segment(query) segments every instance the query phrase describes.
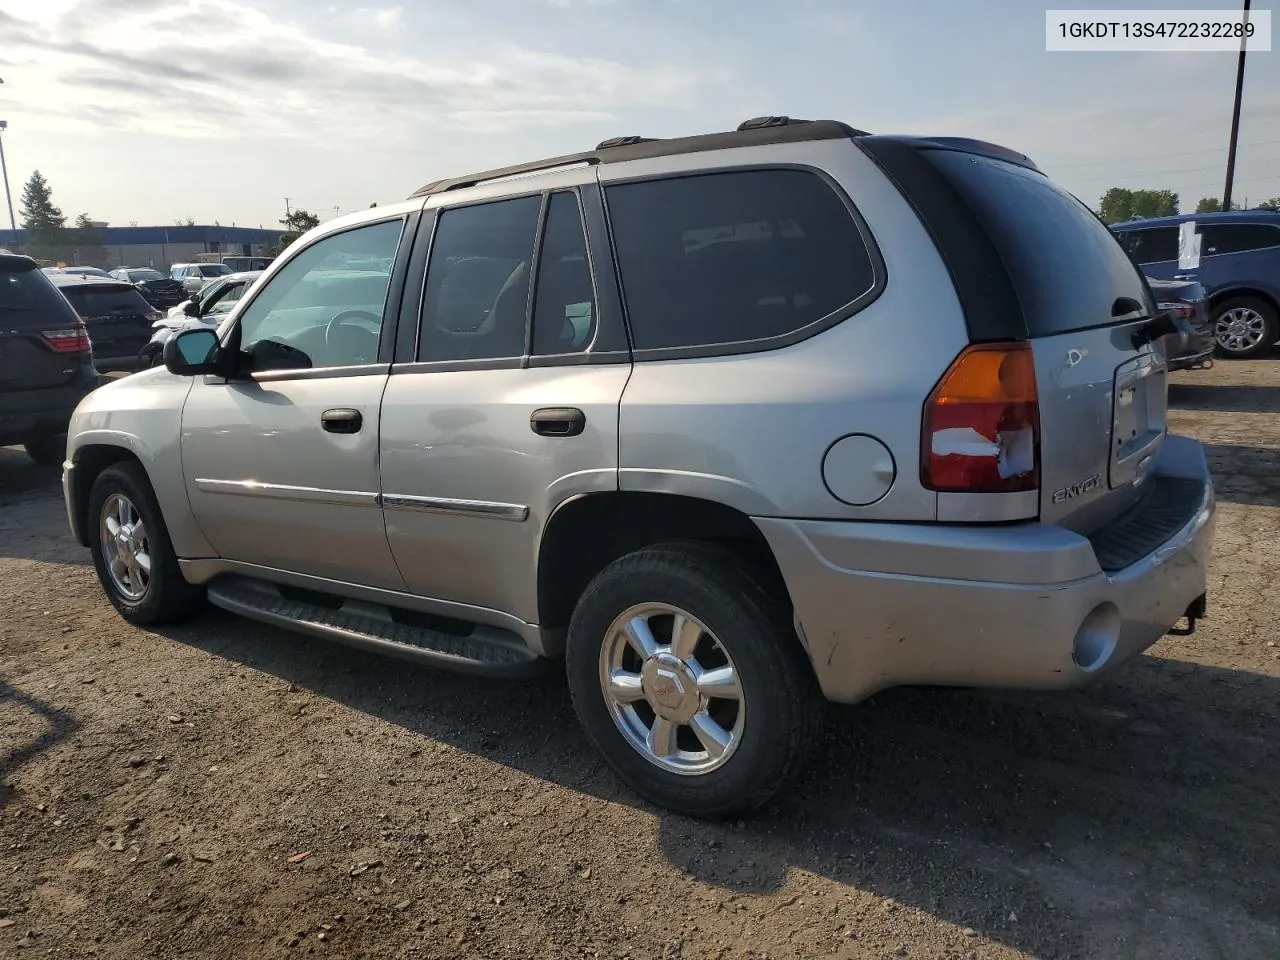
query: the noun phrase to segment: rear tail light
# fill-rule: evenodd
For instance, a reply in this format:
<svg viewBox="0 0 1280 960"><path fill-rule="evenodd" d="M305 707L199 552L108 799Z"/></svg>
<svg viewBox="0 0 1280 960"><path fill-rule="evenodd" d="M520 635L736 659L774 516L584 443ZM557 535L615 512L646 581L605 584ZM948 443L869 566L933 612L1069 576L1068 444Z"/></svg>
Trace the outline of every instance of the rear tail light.
<svg viewBox="0 0 1280 960"><path fill-rule="evenodd" d="M1028 343L973 344L960 353L929 396L924 407L921 468L924 487L941 492L1012 492L1034 490L1039 488L1039 430L1038 397L1032 349Z"/></svg>
<svg viewBox="0 0 1280 960"><path fill-rule="evenodd" d="M42 331L42 336L53 351L57 353L71 353L86 352L91 349L91 344L86 327L82 323L68 327Z"/></svg>

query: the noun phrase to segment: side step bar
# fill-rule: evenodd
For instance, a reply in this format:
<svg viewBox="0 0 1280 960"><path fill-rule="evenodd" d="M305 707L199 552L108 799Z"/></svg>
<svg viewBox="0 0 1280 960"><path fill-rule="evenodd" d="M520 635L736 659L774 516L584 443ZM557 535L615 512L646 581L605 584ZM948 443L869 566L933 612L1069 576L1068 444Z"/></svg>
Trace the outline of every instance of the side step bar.
<svg viewBox="0 0 1280 960"><path fill-rule="evenodd" d="M459 635L394 621L388 608L349 599L336 609L287 597L272 583L239 576L221 576L209 583L207 596L213 604L241 616L378 653L411 660L449 670L496 677L522 677L538 673L545 662L513 634L493 627L477 625L468 635Z"/></svg>

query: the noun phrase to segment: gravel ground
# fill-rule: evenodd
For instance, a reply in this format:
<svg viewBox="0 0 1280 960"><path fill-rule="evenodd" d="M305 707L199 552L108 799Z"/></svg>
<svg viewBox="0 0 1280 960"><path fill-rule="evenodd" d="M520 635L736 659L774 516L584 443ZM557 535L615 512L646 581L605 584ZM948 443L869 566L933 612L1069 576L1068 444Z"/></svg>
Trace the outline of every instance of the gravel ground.
<svg viewBox="0 0 1280 960"><path fill-rule="evenodd" d="M30 467L18 450L0 454L0 956L197 957L878 957L1275 958L1280 956L1280 592L1280 359L1233 363L1175 376L1173 426L1208 443L1221 500L1208 618L1194 637L1171 637L1090 691L1046 695L914 690L889 691L858 707L833 709L818 764L772 807L742 822L708 826L642 805L593 756L575 724L562 676L518 683L475 680L373 658L215 613L163 634L129 628L107 606L82 549L69 542L55 472Z"/></svg>

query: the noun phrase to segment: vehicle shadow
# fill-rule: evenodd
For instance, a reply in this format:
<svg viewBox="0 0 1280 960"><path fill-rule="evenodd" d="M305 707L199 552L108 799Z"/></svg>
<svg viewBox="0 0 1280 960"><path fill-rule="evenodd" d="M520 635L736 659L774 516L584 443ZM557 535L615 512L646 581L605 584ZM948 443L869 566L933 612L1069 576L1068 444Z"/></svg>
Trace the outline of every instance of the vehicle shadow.
<svg viewBox="0 0 1280 960"><path fill-rule="evenodd" d="M3 719L4 738L0 744L0 783L0 812L12 797L11 776L22 765L59 742L68 739L78 730L79 724L69 712L53 707L21 691L0 679L0 717L12 710L29 711L44 720L44 731L34 737L24 738L20 732L25 725L20 720L16 725L10 716Z"/></svg>
<svg viewBox="0 0 1280 960"><path fill-rule="evenodd" d="M885 692L856 707L834 707L812 768L765 810L737 821L709 824L651 808L622 785L596 756L577 725L561 675L507 683L443 673L307 641L269 628L246 629L216 611L199 625L168 631L178 641L254 668L417 734L582 793L644 810L659 820L658 845L672 866L727 893L768 893L781 889L794 870L812 873L922 911L1040 957L1094 955L1097 942L1117 946L1140 927L1146 940L1187 946L1166 955L1280 956L1280 803L1280 739L1272 735L1280 718L1280 679L1145 656L1088 691L1061 695L911 689Z"/></svg>
<svg viewBox="0 0 1280 960"><path fill-rule="evenodd" d="M1168 383L1168 399L1170 407L1185 410L1232 412L1275 412L1280 410L1280 386L1249 384L1230 385L1181 381Z"/></svg>
<svg viewBox="0 0 1280 960"><path fill-rule="evenodd" d="M1280 506L1280 448L1251 446L1236 444L1206 442L1204 446L1207 460L1214 479L1215 492L1218 500L1247 505Z"/></svg>
<svg viewBox="0 0 1280 960"><path fill-rule="evenodd" d="M28 457L22 447L0 447L0 508L8 498L43 493L47 491L59 490L60 470L56 467L43 467L35 465Z"/></svg>

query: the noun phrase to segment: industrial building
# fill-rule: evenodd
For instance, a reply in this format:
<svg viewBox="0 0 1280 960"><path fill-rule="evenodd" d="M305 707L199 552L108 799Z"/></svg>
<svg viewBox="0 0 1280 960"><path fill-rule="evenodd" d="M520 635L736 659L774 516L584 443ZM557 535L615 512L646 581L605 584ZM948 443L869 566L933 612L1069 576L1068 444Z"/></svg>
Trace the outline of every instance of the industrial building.
<svg viewBox="0 0 1280 960"><path fill-rule="evenodd" d="M148 266L167 273L171 264L204 259L223 254L254 256L263 254L276 245L283 234L283 230L217 225L195 225L191 226L130 226L122 227L100 226L95 231L108 262L91 264L109 269L122 266ZM0 229L0 245L16 252L25 252L28 231L21 229L15 232ZM68 247L62 257L67 265L82 265L95 256L87 249L83 254L76 247Z"/></svg>

